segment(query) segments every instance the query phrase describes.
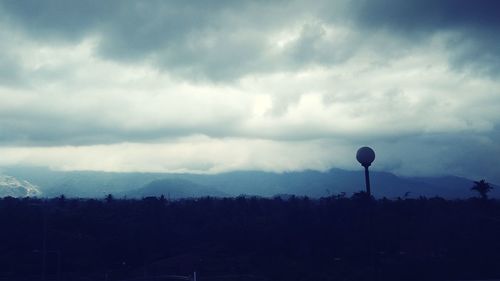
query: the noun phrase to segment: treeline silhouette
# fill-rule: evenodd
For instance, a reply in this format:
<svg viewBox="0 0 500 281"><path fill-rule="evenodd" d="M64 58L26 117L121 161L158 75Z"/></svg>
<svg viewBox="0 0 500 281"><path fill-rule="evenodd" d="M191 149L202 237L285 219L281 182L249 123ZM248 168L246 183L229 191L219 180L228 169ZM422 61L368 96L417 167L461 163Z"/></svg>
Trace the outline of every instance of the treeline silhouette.
<svg viewBox="0 0 500 281"><path fill-rule="evenodd" d="M455 280L500 278L500 202L496 200L475 199L450 201L439 198L401 199L393 200L368 198L361 192L349 198L342 195L313 200L306 197L287 196L271 198L242 197L232 198L201 198L170 201L164 197L150 197L139 200L115 199L111 195L103 199L68 199L63 196L54 199L16 198L0 198L0 280L125 280L142 277L170 274L189 275L196 271L200 280Z"/></svg>

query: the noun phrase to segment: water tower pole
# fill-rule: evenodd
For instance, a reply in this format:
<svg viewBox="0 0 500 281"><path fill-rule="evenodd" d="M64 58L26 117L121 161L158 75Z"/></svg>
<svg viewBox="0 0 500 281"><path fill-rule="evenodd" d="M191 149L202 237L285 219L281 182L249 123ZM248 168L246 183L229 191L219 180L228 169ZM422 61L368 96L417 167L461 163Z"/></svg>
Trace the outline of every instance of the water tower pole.
<svg viewBox="0 0 500 281"><path fill-rule="evenodd" d="M366 191L368 196L371 196L371 190L369 174L369 167L374 160L375 158L375 152L369 147L362 147L357 151L356 158L360 164L364 167L365 171L365 179Z"/></svg>
<svg viewBox="0 0 500 281"><path fill-rule="evenodd" d="M363 167L365 168L365 182L367 194L369 196L371 196L371 188L370 184L369 171L368 166Z"/></svg>

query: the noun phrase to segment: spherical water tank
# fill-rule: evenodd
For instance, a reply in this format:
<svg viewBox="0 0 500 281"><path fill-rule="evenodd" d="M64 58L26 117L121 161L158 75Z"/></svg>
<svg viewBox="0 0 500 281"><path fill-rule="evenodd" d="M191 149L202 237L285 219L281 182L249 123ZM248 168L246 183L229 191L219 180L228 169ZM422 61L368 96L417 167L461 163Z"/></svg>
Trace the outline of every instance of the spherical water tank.
<svg viewBox="0 0 500 281"><path fill-rule="evenodd" d="M375 158L375 154L374 150L369 147L362 147L357 151L356 156L357 161L361 163L362 166L367 167L371 165Z"/></svg>

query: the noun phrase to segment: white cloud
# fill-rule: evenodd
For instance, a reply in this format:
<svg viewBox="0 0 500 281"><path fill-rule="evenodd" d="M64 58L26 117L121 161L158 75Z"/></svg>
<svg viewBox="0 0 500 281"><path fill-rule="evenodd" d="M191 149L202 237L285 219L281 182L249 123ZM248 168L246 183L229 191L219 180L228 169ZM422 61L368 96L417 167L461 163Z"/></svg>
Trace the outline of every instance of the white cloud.
<svg viewBox="0 0 500 281"><path fill-rule="evenodd" d="M234 170L265 170L278 171L300 170L308 168L312 169L327 170L334 162L349 166L339 157L343 150L333 146L331 142L320 141L306 142L286 142L257 139L252 140L237 138L210 138L203 136L193 136L187 138L171 139L155 143L125 143L106 145L76 146L46 147L8 147L0 148L0 152L3 156L0 165L40 165L62 170L88 170L123 171L185 172L212 173Z"/></svg>

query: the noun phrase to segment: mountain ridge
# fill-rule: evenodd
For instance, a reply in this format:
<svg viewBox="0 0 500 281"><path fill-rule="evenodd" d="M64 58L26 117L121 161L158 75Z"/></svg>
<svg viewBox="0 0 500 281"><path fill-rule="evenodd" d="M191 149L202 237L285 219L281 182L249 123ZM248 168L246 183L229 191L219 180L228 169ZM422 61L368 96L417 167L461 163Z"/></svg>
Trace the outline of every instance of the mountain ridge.
<svg viewBox="0 0 500 281"><path fill-rule="evenodd" d="M318 197L344 193L348 195L365 189L363 171L352 171L335 168L324 172L311 170L278 173L262 171L236 171L217 174L192 174L146 173L128 173L81 171L54 171L42 168L28 168L16 167L8 169L4 168L4 172L37 185L46 197L55 197L63 194L70 197L88 197L101 198L109 194L120 196L126 196L131 192L136 198L140 191L155 181L168 180L183 180L182 185L187 189L198 190L199 192L187 192L190 197L214 194L226 196L251 195L270 197L279 194L289 194L301 196ZM460 198L468 198L477 195L469 189L473 186L473 180L455 176L419 177L411 177L399 176L389 172L377 171L371 171L371 178L373 195L379 198L416 197L421 196L432 197L436 196L453 199ZM500 198L500 188L495 188L491 193L491 197ZM158 189L150 193L144 192L143 196L159 194ZM165 188L172 191L173 185L167 182ZM179 193L180 189L176 189L174 193Z"/></svg>
<svg viewBox="0 0 500 281"><path fill-rule="evenodd" d="M227 197L228 195L214 188L209 187L197 184L187 180L174 178L172 179L164 179L154 180L148 184L140 188L117 195L120 196L124 196L128 198L142 198L152 196L158 197L163 196L170 199L175 199L195 197L204 197L208 196L215 197Z"/></svg>

